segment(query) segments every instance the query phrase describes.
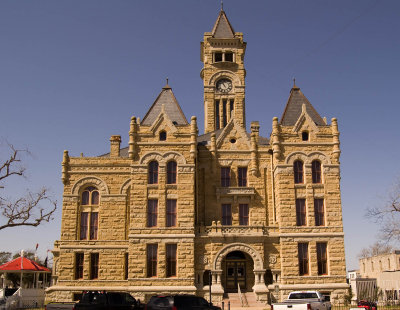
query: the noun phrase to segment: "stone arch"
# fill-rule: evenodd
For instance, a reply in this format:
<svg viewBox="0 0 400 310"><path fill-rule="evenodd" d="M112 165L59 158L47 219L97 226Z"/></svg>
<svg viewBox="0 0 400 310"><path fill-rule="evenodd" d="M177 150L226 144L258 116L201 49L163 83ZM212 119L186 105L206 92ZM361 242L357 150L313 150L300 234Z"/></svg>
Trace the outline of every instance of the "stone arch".
<svg viewBox="0 0 400 310"><path fill-rule="evenodd" d="M331 164L330 157L325 154L321 152L313 152L308 155L310 163L314 160L318 160L323 164Z"/></svg>
<svg viewBox="0 0 400 310"><path fill-rule="evenodd" d="M72 195L79 195L80 190L85 186L93 185L94 186L98 189L101 195L108 195L109 191L108 187L105 182L101 179L97 177L91 176L87 177L85 177L77 181L73 186L71 192Z"/></svg>
<svg viewBox="0 0 400 310"><path fill-rule="evenodd" d="M126 194L128 189L131 185L131 178L130 178L126 180L122 185L119 192L121 194Z"/></svg>
<svg viewBox="0 0 400 310"><path fill-rule="evenodd" d="M299 152L294 152L289 154L286 158L286 164L290 164L291 165L293 164L295 160L299 160L303 161L304 164L311 164L313 160L318 160L323 164L331 164L330 157L325 154L321 152L316 151L308 154L301 152L297 151Z"/></svg>
<svg viewBox="0 0 400 310"><path fill-rule="evenodd" d="M163 155L164 162L166 163L171 160L172 160L176 161L178 165L184 165L187 163L185 157L181 154L177 152L174 152L170 151L172 152L168 152Z"/></svg>
<svg viewBox="0 0 400 310"><path fill-rule="evenodd" d="M255 249L248 245L243 243L233 243L235 244L231 244L227 245L220 250L217 254L214 261L213 266L214 270L222 270L222 262L228 253L235 251L239 251L247 253L253 260L254 264L254 270L262 270L263 268L263 261L261 255Z"/></svg>
<svg viewBox="0 0 400 310"><path fill-rule="evenodd" d="M159 164L164 162L163 155L157 152L151 152L146 154L140 159L140 164L146 165L153 160L156 160Z"/></svg>
<svg viewBox="0 0 400 310"><path fill-rule="evenodd" d="M286 164L293 165L293 164L296 160L300 160L305 164L307 164L309 161L308 156L306 153L302 152L292 152L294 153L290 153L286 158Z"/></svg>
<svg viewBox="0 0 400 310"><path fill-rule="evenodd" d="M219 71L213 75L211 77L209 80L209 84L207 85L215 85L217 81L218 80L225 77L231 79L233 82L233 86L242 86L241 80L240 80L238 76L230 71L224 70L223 71Z"/></svg>

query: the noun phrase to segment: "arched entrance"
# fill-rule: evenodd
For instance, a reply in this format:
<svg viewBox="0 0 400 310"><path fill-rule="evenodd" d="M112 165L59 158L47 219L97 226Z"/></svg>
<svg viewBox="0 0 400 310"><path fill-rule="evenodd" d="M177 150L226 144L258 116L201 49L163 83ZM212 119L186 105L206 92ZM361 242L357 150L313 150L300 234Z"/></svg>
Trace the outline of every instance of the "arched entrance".
<svg viewBox="0 0 400 310"><path fill-rule="evenodd" d="M254 264L252 258L247 254L243 252L239 251L232 251L226 255L222 262L222 285L225 289L225 292L237 292L239 285L242 292L249 290L253 287L254 283L254 272L253 274Z"/></svg>
<svg viewBox="0 0 400 310"><path fill-rule="evenodd" d="M263 267L263 262L262 257L259 252L249 245L242 243L233 243L225 246L216 254L211 271L212 277L212 292L219 294L229 291L227 288L228 281L230 281L228 287L230 288L236 285L236 292L238 283L241 287L241 281L243 284L243 266L244 268L245 286L247 291L252 291L258 294L266 294L268 291L264 281L264 275L266 270ZM227 267L227 263L229 268L233 268L228 271ZM240 264L244 262L246 265Z"/></svg>

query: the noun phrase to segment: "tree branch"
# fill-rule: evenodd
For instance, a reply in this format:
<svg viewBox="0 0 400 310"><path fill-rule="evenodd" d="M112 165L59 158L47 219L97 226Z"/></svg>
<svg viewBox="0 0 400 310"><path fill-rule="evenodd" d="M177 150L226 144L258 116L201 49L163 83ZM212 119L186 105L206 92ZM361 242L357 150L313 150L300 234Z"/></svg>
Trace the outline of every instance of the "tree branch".
<svg viewBox="0 0 400 310"><path fill-rule="evenodd" d="M38 193L29 193L24 197L22 197L13 202L7 201L0 197L0 210L2 215L7 219L5 224L0 225L0 230L7 228L19 226L33 226L35 227L39 225L43 222L49 222L52 218L52 216L57 207L57 202L50 197L46 188L42 188ZM40 205L44 203L49 203L53 207L46 209Z"/></svg>

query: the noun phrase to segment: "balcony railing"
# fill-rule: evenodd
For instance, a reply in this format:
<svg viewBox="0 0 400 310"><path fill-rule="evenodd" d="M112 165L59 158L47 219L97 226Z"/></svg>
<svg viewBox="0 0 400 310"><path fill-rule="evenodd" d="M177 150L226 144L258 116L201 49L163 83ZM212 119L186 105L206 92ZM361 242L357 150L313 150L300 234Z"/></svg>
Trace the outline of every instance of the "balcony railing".
<svg viewBox="0 0 400 310"><path fill-rule="evenodd" d="M255 188L253 187L217 187L216 190L216 195L218 200L219 200L221 196L232 196L236 201L236 197L249 196L252 200L255 194Z"/></svg>
<svg viewBox="0 0 400 310"><path fill-rule="evenodd" d="M227 236L231 235L232 236L236 235L247 236L261 236L268 235L271 230L275 232L275 228L268 227L261 225L242 226L236 225L221 225L216 224L211 226L205 226L201 227L199 231L201 235L214 236L219 236L223 235Z"/></svg>

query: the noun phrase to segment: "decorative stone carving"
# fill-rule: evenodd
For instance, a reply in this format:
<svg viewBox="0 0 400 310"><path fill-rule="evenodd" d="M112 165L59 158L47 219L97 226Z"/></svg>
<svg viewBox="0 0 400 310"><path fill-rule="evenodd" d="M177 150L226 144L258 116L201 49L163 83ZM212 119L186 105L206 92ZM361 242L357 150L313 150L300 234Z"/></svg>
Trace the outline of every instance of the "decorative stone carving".
<svg viewBox="0 0 400 310"><path fill-rule="evenodd" d="M71 192L71 194L75 195L79 195L79 192L83 186L89 186L91 185L96 187L99 191L101 195L108 194L109 194L109 190L105 182L99 178L92 176L88 176L90 177L85 177L77 181L73 186Z"/></svg>
<svg viewBox="0 0 400 310"><path fill-rule="evenodd" d="M269 264L275 264L277 262L277 258L276 255L269 255Z"/></svg>
<svg viewBox="0 0 400 310"><path fill-rule="evenodd" d="M226 246L219 251L216 256L213 265L214 270L222 270L222 261L227 254L234 251L239 251L244 252L250 255L254 262L254 269L257 270L263 270L263 261L261 256L255 249L250 246L246 244L240 243L234 243Z"/></svg>

